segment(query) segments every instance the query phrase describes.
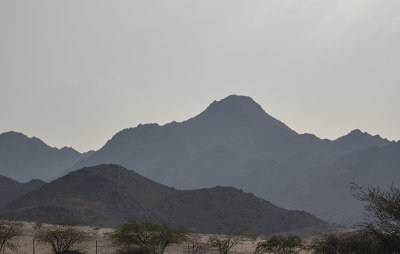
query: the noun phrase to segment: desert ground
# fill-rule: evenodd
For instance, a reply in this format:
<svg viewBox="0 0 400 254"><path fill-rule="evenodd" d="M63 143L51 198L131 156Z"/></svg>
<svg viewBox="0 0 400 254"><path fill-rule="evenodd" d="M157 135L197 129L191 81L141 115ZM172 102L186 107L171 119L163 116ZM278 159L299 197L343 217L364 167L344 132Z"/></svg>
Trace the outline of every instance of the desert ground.
<svg viewBox="0 0 400 254"><path fill-rule="evenodd" d="M111 254L116 253L116 248L112 246L108 239L107 235L114 230L111 228L103 228L97 227L81 226L80 228L91 234L91 239L85 242L82 246L82 250L89 254L96 254L96 241L97 243L97 254ZM36 224L35 222L23 222L23 235L15 240L18 244L18 250L14 251L6 249L4 253L33 254L31 253L40 254L50 254L52 253L49 247L33 240L35 232L34 228ZM229 253L236 254L249 254L254 252L255 247L258 242L264 240L264 239L260 237L252 240L245 240L233 248ZM171 245L166 250L165 254L187 254L187 244ZM213 235L201 234L196 234L204 241L205 241ZM305 238L308 242L312 237L309 236ZM215 251L211 250L206 253L218 253Z"/></svg>

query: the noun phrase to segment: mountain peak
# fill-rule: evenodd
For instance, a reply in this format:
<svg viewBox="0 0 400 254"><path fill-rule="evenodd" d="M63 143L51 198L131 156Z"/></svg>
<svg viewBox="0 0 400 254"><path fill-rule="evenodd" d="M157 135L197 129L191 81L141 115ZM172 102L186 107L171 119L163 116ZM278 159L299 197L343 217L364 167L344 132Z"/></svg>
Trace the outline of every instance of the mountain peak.
<svg viewBox="0 0 400 254"><path fill-rule="evenodd" d="M225 127L228 127L236 125L251 125L253 124L263 126L267 129L270 127L276 127L290 130L285 124L274 118L265 112L262 107L249 96L231 95L218 101L213 102L201 113L192 119L203 121L206 125L214 123L218 123Z"/></svg>
<svg viewBox="0 0 400 254"><path fill-rule="evenodd" d="M373 136L366 132L362 132L362 131L358 129L354 129L349 133L333 141L333 144L337 146L341 149L345 149L346 146L349 151L354 151L365 148L366 147L381 146L389 144L391 142L388 140L383 138L378 135Z"/></svg>
<svg viewBox="0 0 400 254"><path fill-rule="evenodd" d="M210 105L207 109L208 110L215 109L213 110L219 109L230 110L228 109L237 110L255 110L262 113L266 114L259 104L255 102L252 98L248 96L236 95L231 95L219 101L215 101L212 103Z"/></svg>
<svg viewBox="0 0 400 254"><path fill-rule="evenodd" d="M33 178L39 178L44 180L48 180L60 174L64 169L69 167L86 156L69 147L57 148L49 146L40 139L36 137L29 137L22 133L11 131L0 134L0 174L14 179L21 182L25 182L30 180Z"/></svg>
<svg viewBox="0 0 400 254"><path fill-rule="evenodd" d="M390 142L387 139L383 138L379 135L375 135L375 136L372 135L367 132L362 132L362 131L358 129L354 129L346 135L338 139L349 138L357 139L364 138L373 138L377 140L380 140Z"/></svg>
<svg viewBox="0 0 400 254"><path fill-rule="evenodd" d="M259 104L254 101L250 96L240 95L232 94L220 100L219 102L227 103L231 103L252 104L259 106ZM215 100L214 102L216 102Z"/></svg>
<svg viewBox="0 0 400 254"><path fill-rule="evenodd" d="M4 142L11 143L15 144L17 142L28 143L37 144L45 146L47 146L43 141L38 138L34 137L29 137L26 135L22 133L14 131L10 131L0 134L0 141Z"/></svg>
<svg viewBox="0 0 400 254"><path fill-rule="evenodd" d="M358 129L355 129L351 131L348 135L349 136L359 136L364 135L369 133L365 133Z"/></svg>
<svg viewBox="0 0 400 254"><path fill-rule="evenodd" d="M145 177L144 177L133 171L116 164L101 164L101 165L86 167L80 169L72 172L67 175L54 181L63 181L67 182L66 188L71 188L71 191L79 189L77 188L85 188L88 186L81 187L81 181L87 181L88 178L91 178L93 184L98 184L97 181L102 181L106 180L112 185L116 184L122 188L123 187L127 190L132 190L132 193L139 191L131 188L137 186L141 186L143 187L151 185L155 188L159 188L170 191L173 191L173 189L157 183ZM106 186L105 190L106 188L112 188L112 186Z"/></svg>
<svg viewBox="0 0 400 254"><path fill-rule="evenodd" d="M6 132L2 133L1 132L0 137L5 138L28 138L27 136L22 133L17 132L13 131L10 131Z"/></svg>

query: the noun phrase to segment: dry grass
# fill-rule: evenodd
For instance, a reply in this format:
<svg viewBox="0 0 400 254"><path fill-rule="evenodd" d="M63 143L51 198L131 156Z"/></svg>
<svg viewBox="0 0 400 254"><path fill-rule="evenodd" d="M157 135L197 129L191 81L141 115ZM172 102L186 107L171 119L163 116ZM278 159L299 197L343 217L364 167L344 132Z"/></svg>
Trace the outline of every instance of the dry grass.
<svg viewBox="0 0 400 254"><path fill-rule="evenodd" d="M114 230L110 228L98 228L83 226L79 227L87 232L92 236L90 240L84 243L82 247L85 252L89 254L96 254L96 240L97 242L97 254L112 254L116 253L116 250L107 239L107 235ZM17 251L5 250L5 253L32 254L33 252L33 237L35 232L34 228L35 224L34 222L23 222L23 235L17 239L19 247ZM246 240L237 245L230 253L235 254L248 254L253 253L257 242L264 240L260 238L256 240ZM186 245L184 244L167 247L166 254L187 254ZM35 254L50 254L52 253L49 247L35 242ZM212 235L199 234L203 242L206 241ZM208 253L218 253L213 250Z"/></svg>

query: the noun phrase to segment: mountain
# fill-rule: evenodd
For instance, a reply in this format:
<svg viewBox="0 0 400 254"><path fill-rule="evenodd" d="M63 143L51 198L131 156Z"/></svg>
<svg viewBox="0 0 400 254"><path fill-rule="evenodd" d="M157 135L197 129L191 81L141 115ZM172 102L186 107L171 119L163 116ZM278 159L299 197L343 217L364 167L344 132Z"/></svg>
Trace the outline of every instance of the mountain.
<svg viewBox="0 0 400 254"><path fill-rule="evenodd" d="M103 147L92 155L81 160L64 173L86 166L91 166L103 163L115 163L136 171L142 175L160 183L180 189L208 188L220 185L225 186L233 186L255 194L284 208L306 210L327 221L341 223L350 223L353 213L362 213L359 208L350 209L340 214L331 213L338 204L330 203L323 208L318 205L319 195L318 182L329 183L334 173L332 165L346 155L372 147L381 147L393 143L385 139L355 130L336 140L321 139L311 134L299 134L280 121L268 114L251 97L232 95L219 101L215 101L197 116L180 123L174 122L161 126L157 124L147 124L122 130L111 138ZM346 185L352 181L351 177L335 184L347 191ZM391 179L392 175L385 175L386 179Z"/></svg>
<svg viewBox="0 0 400 254"><path fill-rule="evenodd" d="M335 171L338 176L344 176L353 177L355 181L364 185L373 182L380 185L390 185L392 182L399 183L400 177L400 142L395 142L388 145L379 147L370 147L360 151L354 152L340 158L333 166ZM388 181L389 178L392 181Z"/></svg>
<svg viewBox="0 0 400 254"><path fill-rule="evenodd" d="M4 207L12 201L20 197L24 194L36 189L37 189L46 184L46 183L38 179L32 180L26 183L20 183L7 177L3 176L0 175L0 208Z"/></svg>
<svg viewBox="0 0 400 254"><path fill-rule="evenodd" d="M46 181L61 174L61 172L75 163L79 160L93 154L92 151L82 154L73 149L68 147L64 147L60 149L51 147L47 145L42 141L35 137L30 138L21 133L13 132L7 132L0 134L0 174L23 182L38 178Z"/></svg>
<svg viewBox="0 0 400 254"><path fill-rule="evenodd" d="M360 211L362 210L362 204L354 199L348 187L352 181L361 186L365 186L370 185L375 186L379 186L384 189L389 187L392 183L399 186L400 180L400 142L396 142L382 147L372 147L345 155L329 166L327 170L328 174L316 174L313 179L315 183L313 187L319 194L318 198L313 200L320 209L319 213L325 213L337 220L339 215L347 213L347 221L343 221L343 224L350 224L362 220L363 215ZM328 204L336 204L334 207ZM325 207L331 206L329 210Z"/></svg>
<svg viewBox="0 0 400 254"><path fill-rule="evenodd" d="M333 147L338 150L344 151L347 153L349 152L361 150L368 147L381 146L383 146L389 144L390 142L386 139L381 138L379 135L373 136L372 136L365 132L361 131L357 129L352 131L348 134L333 141L332 144Z"/></svg>
<svg viewBox="0 0 400 254"><path fill-rule="evenodd" d="M180 123L174 122L161 126L157 124L147 124L122 130L111 138L103 147L92 155L81 160L65 172L87 166L91 166L103 163L115 163L136 171L142 175L160 183L180 189L207 188L217 186L233 186L255 194L284 208L306 210L327 221L341 223L349 223L353 213L362 213L359 208L336 214L328 213L324 210L330 211L339 204L330 203L322 209L318 204L320 190L317 188L319 181L323 183L328 182L335 173L331 171L333 165L343 156L372 147L381 147L393 143L386 139L356 130L334 141L319 138L311 134L299 134L280 121L269 115L250 97L233 95L219 101L215 101L197 116ZM335 183L347 191L346 185L351 182L352 178ZM385 175L386 179L391 179L392 175Z"/></svg>
<svg viewBox="0 0 400 254"><path fill-rule="evenodd" d="M71 217L81 220L86 224L114 226L135 218L160 223L165 223L182 226L197 232L217 232L217 223L235 224L239 227L253 230L259 233L267 233L284 231L326 224L326 223L305 212L282 209L252 194L230 187L216 187L209 189L182 191L156 183L132 171L117 165L104 164L98 166L82 168L28 193L11 203L0 213L1 217L22 220L29 220L54 223L65 217Z"/></svg>

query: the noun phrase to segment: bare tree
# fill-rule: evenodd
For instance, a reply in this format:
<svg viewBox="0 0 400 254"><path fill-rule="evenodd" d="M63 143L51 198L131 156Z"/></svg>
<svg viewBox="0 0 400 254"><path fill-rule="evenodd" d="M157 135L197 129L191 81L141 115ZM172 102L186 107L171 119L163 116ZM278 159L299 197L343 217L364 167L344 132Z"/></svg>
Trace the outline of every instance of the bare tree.
<svg viewBox="0 0 400 254"><path fill-rule="evenodd" d="M7 247L11 249L12 250L16 250L18 247L17 242L16 244L15 238L21 235L22 233L22 224L18 222L10 221L0 221L0 251L2 251Z"/></svg>
<svg viewBox="0 0 400 254"><path fill-rule="evenodd" d="M392 251L392 253L400 253L400 190L392 185L387 190L381 190L379 186L377 187L370 186L362 187L353 182L350 186L352 192L355 197L363 203L365 211L365 217L364 222L360 223L359 225L378 239L387 251Z"/></svg>
<svg viewBox="0 0 400 254"><path fill-rule="evenodd" d="M235 225L234 224L230 226L227 227L219 223L218 228L218 234L212 236L209 241L211 246L217 250L220 254L227 254L230 252L232 248L241 243L248 238L248 234L243 230L237 229Z"/></svg>
<svg viewBox="0 0 400 254"><path fill-rule="evenodd" d="M35 237L40 243L49 245L51 247L53 254L71 253L75 250L75 253L79 253L78 251L81 247L82 243L90 238L89 233L86 232L78 228L78 226L74 224L67 225L54 225L46 226L40 225L35 228L36 232Z"/></svg>
<svg viewBox="0 0 400 254"><path fill-rule="evenodd" d="M210 251L210 247L211 247L208 241L208 239L205 241L200 238L202 237L197 234L191 234L190 236L189 234L186 240L187 246L187 253L190 254L200 254L209 253Z"/></svg>

